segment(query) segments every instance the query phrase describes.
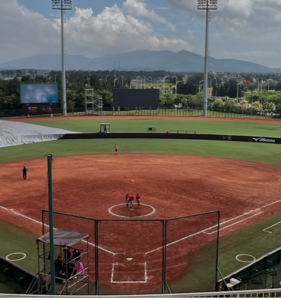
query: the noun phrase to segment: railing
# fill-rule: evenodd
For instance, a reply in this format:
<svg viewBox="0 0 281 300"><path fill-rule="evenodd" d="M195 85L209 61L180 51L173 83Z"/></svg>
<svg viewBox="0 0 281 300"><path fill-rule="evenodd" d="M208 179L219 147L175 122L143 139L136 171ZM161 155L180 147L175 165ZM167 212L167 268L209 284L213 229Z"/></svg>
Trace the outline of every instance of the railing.
<svg viewBox="0 0 281 300"><path fill-rule="evenodd" d="M262 290L240 291L221 292L201 293L196 293L168 294L158 294L136 295L110 295L110 298L160 298L158 297L165 298L172 298L170 297L179 298L198 298L225 297L240 298L242 297L247 298L251 297L258 298L275 298L281 296L281 289L266 289ZM0 294L0 297L9 298L17 298L21 297L34 298L46 298L57 297L57 295L34 295L28 294L30 295L22 294ZM79 295L79 298L108 298L108 295L97 295L99 296L91 295ZM69 295L61 295L58 297L62 298L66 297L69 298L72 296ZM78 296L73 295L72 297L77 297Z"/></svg>
<svg viewBox="0 0 281 300"><path fill-rule="evenodd" d="M68 116L82 116L89 115L96 116L94 115L108 116L166 116L189 117L202 117L202 109L194 109L180 108L176 109L172 108L141 107L122 107L118 109L111 107L103 107L103 111L97 112L88 111L86 114L84 107L80 107L72 109L68 109ZM281 120L281 117L279 113L270 112L266 111L257 111L254 109L241 110L239 113L237 110L225 109L219 109L217 110L208 110L208 117L221 118L255 119L276 120ZM33 112L27 115L20 109L0 110L0 119L28 117L51 117L62 116L61 109L57 109L53 108L51 112L47 112L43 114Z"/></svg>

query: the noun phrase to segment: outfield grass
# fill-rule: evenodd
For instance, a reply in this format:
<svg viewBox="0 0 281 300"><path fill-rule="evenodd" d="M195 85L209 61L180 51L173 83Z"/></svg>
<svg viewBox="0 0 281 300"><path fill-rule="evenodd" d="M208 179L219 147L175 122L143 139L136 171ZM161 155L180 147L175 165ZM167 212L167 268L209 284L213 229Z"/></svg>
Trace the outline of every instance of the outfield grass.
<svg viewBox="0 0 281 300"><path fill-rule="evenodd" d="M0 163L11 161L16 161L44 157L50 153L55 156L94 154L102 154L113 153L114 149L114 144L118 143L119 149L119 153L150 153L171 154L186 155L209 156L245 160L276 165L281 165L281 149L280 145L274 144L260 144L244 142L215 141L193 140L169 140L159 139L155 140L147 139L91 139L89 140L61 140L49 142L37 143L8 147L4 148L0 148Z"/></svg>
<svg viewBox="0 0 281 300"><path fill-rule="evenodd" d="M277 165L281 165L281 150L280 145L272 144L220 141L180 140L124 139L101 139L99 140L65 140L30 144L18 146L0 148L0 163L44 157L48 152L55 156L112 153L114 149L114 144L118 143L120 153L151 153L208 156L243 160ZM146 132L148 127L156 126L158 132L164 132L168 130L194 130L200 133L232 134L277 137L281 137L281 125L264 123L225 121L177 119L156 119L148 118L136 119L132 118L124 119L105 118L101 119L82 119L77 119L29 121L30 123L82 132L98 132L100 123L111 123L111 132ZM224 276L245 265L235 259L236 254L247 253L253 255L257 258L280 246L281 231L277 230L272 234L263 233L262 229L280 221L281 212L269 218L241 229L220 239L219 252L219 268ZM0 234L0 240L10 241L6 243L0 243L0 255L5 256L11 252L21 252L13 249L22 249L21 251L30 253L30 259L27 263L29 271L37 272L29 268L29 264L37 267L35 237L17 228L11 228L8 224L4 225L0 222L1 229ZM183 280L182 285L189 281L198 291L202 282L212 288L214 283L208 281L213 271L208 266L208 250L215 245L199 248L194 266L204 265L205 271L202 275L202 270L195 270L190 267L189 272ZM178 281L171 283L171 287L177 287L182 284ZM200 283L196 274L202 278Z"/></svg>
<svg viewBox="0 0 281 300"><path fill-rule="evenodd" d="M273 137L281 137L281 124L276 124L266 123L235 121L191 119L163 118L164 119L144 118L128 118L124 119L120 118L96 118L86 119L82 117L77 119L57 119L34 121L26 121L27 123L42 125L50 127L59 128L73 131L84 132L99 132L99 123L111 123L111 133L126 132L137 132L135 133L147 132L148 127L156 127L157 133L166 132L167 129L172 130L181 130L196 131L197 133L216 134L226 134L249 135L257 135Z"/></svg>

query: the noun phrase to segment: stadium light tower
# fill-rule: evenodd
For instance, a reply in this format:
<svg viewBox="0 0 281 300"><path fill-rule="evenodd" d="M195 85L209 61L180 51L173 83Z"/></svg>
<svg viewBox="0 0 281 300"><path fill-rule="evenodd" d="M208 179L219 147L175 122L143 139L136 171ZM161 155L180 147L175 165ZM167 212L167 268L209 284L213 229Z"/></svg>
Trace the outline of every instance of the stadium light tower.
<svg viewBox="0 0 281 300"><path fill-rule="evenodd" d="M65 70L65 66L64 47L64 21L63 12L66 10L72 10L72 0L52 0L52 9L57 10L61 10L61 52L62 72L62 103L63 115L66 116L67 114L66 95L66 89Z"/></svg>
<svg viewBox="0 0 281 300"><path fill-rule="evenodd" d="M204 72L204 87L203 106L203 116L207 116L208 95L208 43L209 23L209 11L212 10L217 10L217 0L198 0L198 7L197 5L198 10L206 10L206 20L205 41L205 51Z"/></svg>

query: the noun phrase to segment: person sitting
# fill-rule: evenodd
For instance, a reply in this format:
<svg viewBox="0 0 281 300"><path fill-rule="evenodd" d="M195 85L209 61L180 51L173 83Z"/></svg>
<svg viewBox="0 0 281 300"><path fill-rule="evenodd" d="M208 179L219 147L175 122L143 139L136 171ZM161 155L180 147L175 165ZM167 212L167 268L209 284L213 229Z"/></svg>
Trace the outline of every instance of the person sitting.
<svg viewBox="0 0 281 300"><path fill-rule="evenodd" d="M75 268L76 272L76 275L78 275L82 277L83 277L84 273L84 267L82 262L80 261L78 261Z"/></svg>

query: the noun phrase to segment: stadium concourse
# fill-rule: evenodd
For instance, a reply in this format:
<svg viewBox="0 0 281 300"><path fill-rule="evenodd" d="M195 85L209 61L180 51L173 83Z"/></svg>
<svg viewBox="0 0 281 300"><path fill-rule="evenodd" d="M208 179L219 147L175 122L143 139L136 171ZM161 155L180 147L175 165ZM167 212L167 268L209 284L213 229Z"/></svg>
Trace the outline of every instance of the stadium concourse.
<svg viewBox="0 0 281 300"><path fill-rule="evenodd" d="M67 133L80 133L66 130L37 125L30 124L23 122L17 122L0 120L0 147L4 147L25 144L33 143L37 142L50 141L59 139L60 137Z"/></svg>

